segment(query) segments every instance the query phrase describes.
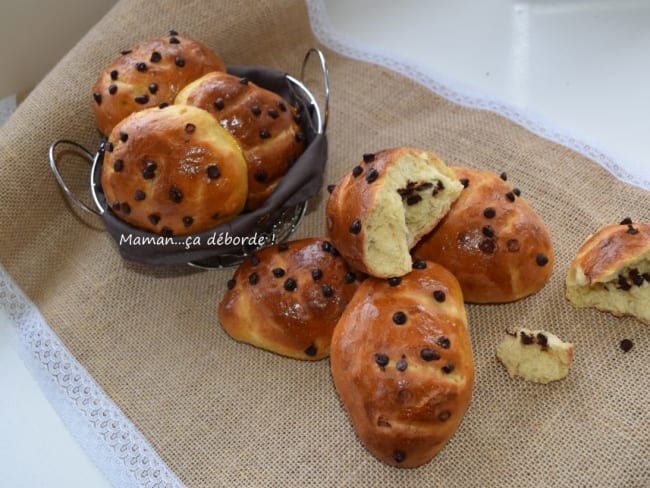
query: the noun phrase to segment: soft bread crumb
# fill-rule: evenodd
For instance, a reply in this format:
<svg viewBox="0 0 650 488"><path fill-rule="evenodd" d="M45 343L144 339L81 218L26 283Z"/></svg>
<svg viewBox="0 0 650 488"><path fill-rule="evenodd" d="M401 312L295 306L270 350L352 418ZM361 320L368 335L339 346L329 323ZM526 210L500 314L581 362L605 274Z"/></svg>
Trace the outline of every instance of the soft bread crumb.
<svg viewBox="0 0 650 488"><path fill-rule="evenodd" d="M516 328L506 331L506 336L497 347L497 356L507 369L511 378L520 377L526 380L544 384L565 378L568 374L573 360L574 345L563 341L553 334L542 330L531 330L524 328Z"/></svg>

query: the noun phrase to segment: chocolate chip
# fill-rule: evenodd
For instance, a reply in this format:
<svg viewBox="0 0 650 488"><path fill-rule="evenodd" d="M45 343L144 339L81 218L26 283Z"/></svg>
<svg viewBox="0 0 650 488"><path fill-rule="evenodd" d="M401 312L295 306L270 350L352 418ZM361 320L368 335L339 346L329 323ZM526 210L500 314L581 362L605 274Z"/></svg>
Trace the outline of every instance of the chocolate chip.
<svg viewBox="0 0 650 488"><path fill-rule="evenodd" d="M620 347L623 351L625 354L633 348L633 341L629 339L623 339L620 343Z"/></svg>
<svg viewBox="0 0 650 488"><path fill-rule="evenodd" d="M425 361L431 361L440 359L440 357L439 353L429 348L422 348L420 352L420 354L421 358Z"/></svg>
<svg viewBox="0 0 650 488"><path fill-rule="evenodd" d="M507 241L506 245L509 252L519 252L520 248L520 244L518 240L519 239L513 238Z"/></svg>
<svg viewBox="0 0 650 488"><path fill-rule="evenodd" d="M443 336L442 336L437 339L437 344L444 349L449 349L450 345L450 341L447 337Z"/></svg>
<svg viewBox="0 0 650 488"><path fill-rule="evenodd" d="M408 367L408 364L404 356L403 355L401 359L397 361L396 365L396 369L401 372L405 371Z"/></svg>
<svg viewBox="0 0 650 488"><path fill-rule="evenodd" d="M160 109L163 109L169 106L169 103L165 102L163 102L158 105L159 110Z"/></svg>
<svg viewBox="0 0 650 488"><path fill-rule="evenodd" d="M404 312L400 311L398 311L393 314L392 319L394 323L398 325L402 325L406 323L407 321L407 316Z"/></svg>
<svg viewBox="0 0 650 488"><path fill-rule="evenodd" d="M179 33L175 30L170 30L169 33L170 36L177 36L178 34Z"/></svg>
<svg viewBox="0 0 650 488"><path fill-rule="evenodd" d="M196 126L195 125L191 123L187 123L185 126L185 132L190 134L195 132L196 128Z"/></svg>
<svg viewBox="0 0 650 488"><path fill-rule="evenodd" d="M439 421L444 422L448 420L451 416L451 412L449 410L445 410L441 412L440 412L437 417Z"/></svg>
<svg viewBox="0 0 650 488"><path fill-rule="evenodd" d="M257 169L254 175L254 179L259 182L261 182L261 183L266 181L268 177L268 175L266 171L262 169Z"/></svg>
<svg viewBox="0 0 650 488"><path fill-rule="evenodd" d="M287 108L284 102L282 101L278 101L276 105L279 107L282 112L286 112Z"/></svg>
<svg viewBox="0 0 650 488"><path fill-rule="evenodd" d="M218 220L220 218L220 214L219 213L215 213L210 217L214 220Z"/></svg>
<svg viewBox="0 0 650 488"><path fill-rule="evenodd" d="M494 237L494 230L492 226L490 225L485 225L484 227L483 225L482 231L483 235L487 237Z"/></svg>
<svg viewBox="0 0 650 488"><path fill-rule="evenodd" d="M366 176L366 182L370 184L374 182L378 178L379 174L377 170L375 168L371 168L368 172Z"/></svg>
<svg viewBox="0 0 650 488"><path fill-rule="evenodd" d="M155 171L157 168L157 164L154 162L149 160L145 162L145 167L143 170L142 174L144 179L153 179L155 175Z"/></svg>
<svg viewBox="0 0 650 488"><path fill-rule="evenodd" d="M182 201L183 197L182 191L174 185L170 188L170 199L176 203L180 203Z"/></svg>
<svg viewBox="0 0 650 488"><path fill-rule="evenodd" d="M279 115L278 111L273 108L269 108L267 111L268 115L272 118L275 119L279 117Z"/></svg>
<svg viewBox="0 0 650 488"><path fill-rule="evenodd" d="M427 268L427 265L425 261L420 259L417 259L413 264L412 266L414 269L423 270Z"/></svg>
<svg viewBox="0 0 650 488"><path fill-rule="evenodd" d="M133 51L131 50L123 50L119 53L122 55L126 55L131 53Z"/></svg>
<svg viewBox="0 0 650 488"><path fill-rule="evenodd" d="M182 220L184 225L187 229L189 227L193 224L194 220L193 217L189 216L184 216Z"/></svg>
<svg viewBox="0 0 650 488"><path fill-rule="evenodd" d="M140 190L136 190L134 194L134 199L137 201L141 201L145 199L146 197L146 195L144 191Z"/></svg>
<svg viewBox="0 0 650 488"><path fill-rule="evenodd" d="M515 196L519 197L521 196L521 192L519 188L513 188L513 190L512 190Z"/></svg>
<svg viewBox="0 0 650 488"><path fill-rule="evenodd" d="M126 202L122 202L120 207L121 211L125 214L130 214L131 210L131 209L130 205Z"/></svg>
<svg viewBox="0 0 650 488"><path fill-rule="evenodd" d="M352 272L347 272L345 276L344 277L344 281L346 284L350 284L354 282L356 279L356 274Z"/></svg>
<svg viewBox="0 0 650 488"><path fill-rule="evenodd" d="M259 265L260 261L259 257L255 254L252 254L250 258L250 263L252 266L256 266Z"/></svg>
<svg viewBox="0 0 650 488"><path fill-rule="evenodd" d="M284 285L284 289L288 291L294 291L297 287L297 282L294 278L289 278L285 281Z"/></svg>
<svg viewBox="0 0 650 488"><path fill-rule="evenodd" d="M145 72L147 70L147 66L146 63L142 62L138 62L136 65L136 69L141 72Z"/></svg>
<svg viewBox="0 0 650 488"><path fill-rule="evenodd" d="M295 138L296 142L302 142L305 140L305 136L302 132L298 132L295 134Z"/></svg>
<svg viewBox="0 0 650 488"><path fill-rule="evenodd" d="M329 285L324 285L322 288L322 293L324 297L329 298L332 296L333 296L334 292L333 288Z"/></svg>
<svg viewBox="0 0 650 488"><path fill-rule="evenodd" d="M376 353L374 357L376 364L377 364L382 367L386 366L389 362L389 358L386 354Z"/></svg>
<svg viewBox="0 0 650 488"><path fill-rule="evenodd" d="M259 135L261 139L267 139L271 137L271 136L270 132L266 129L263 129L259 131Z"/></svg>
<svg viewBox="0 0 650 488"><path fill-rule="evenodd" d="M416 194L409 196L406 200L407 205L411 206L416 204L420 202L422 199L422 197L420 195Z"/></svg>
<svg viewBox="0 0 650 488"><path fill-rule="evenodd" d="M316 355L317 353L317 347L313 344L304 350L304 351L306 355L312 357Z"/></svg>
<svg viewBox="0 0 650 488"><path fill-rule="evenodd" d="M496 245L493 239L483 239L479 245L479 249L484 253L486 254L490 254L494 253L496 249Z"/></svg>
<svg viewBox="0 0 650 488"><path fill-rule="evenodd" d="M120 209L120 202L118 201L114 201L112 204L112 208L117 211L118 210Z"/></svg>
<svg viewBox="0 0 650 488"><path fill-rule="evenodd" d="M236 280L234 279L229 279L227 283L227 287L230 291L231 290L236 286Z"/></svg>
<svg viewBox="0 0 650 488"><path fill-rule="evenodd" d="M135 97L135 101L139 104L144 104L148 103L149 99L149 98L147 94L143 94Z"/></svg>
<svg viewBox="0 0 650 488"><path fill-rule="evenodd" d="M152 82L148 86L149 91L151 94L155 94L158 90L158 86L157 84Z"/></svg>
<svg viewBox="0 0 650 488"><path fill-rule="evenodd" d="M150 58L150 62L155 63L159 62L162 58L161 54L159 52L155 51L154 50Z"/></svg>
<svg viewBox="0 0 650 488"><path fill-rule="evenodd" d="M214 105L217 110L221 110L224 108L225 104L223 98L217 98L214 103Z"/></svg>
<svg viewBox="0 0 650 488"><path fill-rule="evenodd" d="M166 226L161 229L161 234L165 237L172 237L173 235L173 230L169 227Z"/></svg>
<svg viewBox="0 0 650 488"><path fill-rule="evenodd" d="M632 269L629 274L632 281L636 286L642 286L642 285L644 281L644 277L640 274L639 273L637 269Z"/></svg>
<svg viewBox="0 0 650 488"><path fill-rule="evenodd" d="M148 218L152 225L154 225L154 226L158 224L161 218L159 215L155 214L150 214L148 217Z"/></svg>
<svg viewBox="0 0 650 488"><path fill-rule="evenodd" d="M400 463L401 463L406 459L406 455L403 451L397 450L395 451L394 451L392 456L395 462Z"/></svg>
<svg viewBox="0 0 650 488"><path fill-rule="evenodd" d="M402 279L401 277L390 277L392 278L388 278L388 280L389 286L393 287L397 286L401 283Z"/></svg>
<svg viewBox="0 0 650 488"><path fill-rule="evenodd" d="M496 212L494 208L492 207L488 207L486 208L485 208L483 213L484 217L488 218L489 219L493 218L496 216Z"/></svg>
<svg viewBox="0 0 650 488"><path fill-rule="evenodd" d="M445 301L446 299L446 295L444 291L440 290L437 290L433 292L433 296L436 301L441 303Z"/></svg>
<svg viewBox="0 0 650 488"><path fill-rule="evenodd" d="M541 333L538 333L536 337L537 339L537 343L544 348L545 347L548 345L548 340L547 336Z"/></svg>
<svg viewBox="0 0 650 488"><path fill-rule="evenodd" d="M503 171L500 175L500 177L503 181L507 181L508 177L507 179L507 174L504 172Z"/></svg>
<svg viewBox="0 0 650 488"><path fill-rule="evenodd" d="M625 217L620 223L620 225L631 225L633 223L631 218L629 217Z"/></svg>
<svg viewBox="0 0 650 488"><path fill-rule="evenodd" d="M124 143L127 142L128 138L128 134L120 131L119 138L120 136L120 141Z"/></svg>
<svg viewBox="0 0 650 488"><path fill-rule="evenodd" d="M117 85L113 84L112 84L108 86L108 91L110 95L115 95L113 94L117 93L118 88Z"/></svg>
<svg viewBox="0 0 650 488"><path fill-rule="evenodd" d="M515 196L513 192L511 191L512 192L507 192L505 195L506 197L510 202L514 202L515 200Z"/></svg>
<svg viewBox="0 0 650 488"><path fill-rule="evenodd" d="M455 368L455 367L453 363L446 363L442 368L443 372L447 373L445 374L450 374Z"/></svg>
<svg viewBox="0 0 650 488"><path fill-rule="evenodd" d="M632 224L629 224L626 233L631 235L635 235L639 233L639 230L633 227Z"/></svg>
<svg viewBox="0 0 650 488"><path fill-rule="evenodd" d="M216 179L220 177L221 175L219 167L215 164L211 164L206 167L206 172L209 179Z"/></svg>
<svg viewBox="0 0 650 488"><path fill-rule="evenodd" d="M332 245L331 247L330 245L330 250L329 252L335 257L339 257L340 255L339 250L338 252L337 248Z"/></svg>
<svg viewBox="0 0 650 488"><path fill-rule="evenodd" d="M361 222L359 219L355 219L352 223L349 228L349 232L356 235L360 233L362 226Z"/></svg>
<svg viewBox="0 0 650 488"><path fill-rule="evenodd" d="M370 163L374 161L375 159L375 155L371 153L365 153L367 154L363 154L363 161L366 163Z"/></svg>
<svg viewBox="0 0 650 488"><path fill-rule="evenodd" d="M331 244L329 241L324 241L321 246L321 249L326 252L331 252L332 245Z"/></svg>
<svg viewBox="0 0 650 488"><path fill-rule="evenodd" d="M256 285L259 281L259 277L258 273L254 272L249 275L248 280L249 284L254 285Z"/></svg>
<svg viewBox="0 0 650 488"><path fill-rule="evenodd" d="M252 115L258 116L261 114L261 110L259 106L255 105L251 107L251 112L254 114Z"/></svg>
<svg viewBox="0 0 650 488"><path fill-rule="evenodd" d="M184 67L185 65L185 61L182 57L178 56L175 57L175 62L176 66L180 67Z"/></svg>
<svg viewBox="0 0 650 488"><path fill-rule="evenodd" d="M172 44L180 44L180 40L179 39L175 37L171 37L169 41L171 45Z"/></svg>
<svg viewBox="0 0 650 488"><path fill-rule="evenodd" d="M122 171L123 167L123 160L119 159L118 159L114 161L113 168L115 172L119 172Z"/></svg>
<svg viewBox="0 0 650 488"><path fill-rule="evenodd" d="M327 192L331 194L334 190L336 187L336 185L334 184L329 184L327 187Z"/></svg>
<svg viewBox="0 0 650 488"><path fill-rule="evenodd" d="M631 286L623 275L619 274L618 277L617 284L618 282L618 288L624 291L627 291L631 289Z"/></svg>
<svg viewBox="0 0 650 488"><path fill-rule="evenodd" d="M445 188L443 183L441 182L443 181L438 180L436 184L436 188L441 191Z"/></svg>
<svg viewBox="0 0 650 488"><path fill-rule="evenodd" d="M110 76L111 80L117 80L119 75L117 70L113 70L110 72Z"/></svg>
<svg viewBox="0 0 650 488"><path fill-rule="evenodd" d="M363 168L360 166L355 166L352 171L352 174L355 178L359 176L363 172Z"/></svg>
<svg viewBox="0 0 650 488"><path fill-rule="evenodd" d="M275 268L272 270L272 274L277 278L279 278L285 275L285 270L281 268Z"/></svg>
<svg viewBox="0 0 650 488"><path fill-rule="evenodd" d="M549 261L548 257L543 253L538 253L536 256L536 264L539 266L545 266Z"/></svg>
<svg viewBox="0 0 650 488"><path fill-rule="evenodd" d="M534 340L532 336L527 334L523 331L520 332L520 337L522 344L527 345L533 344Z"/></svg>
<svg viewBox="0 0 650 488"><path fill-rule="evenodd" d="M248 78L244 77L241 77L239 81L241 85L247 85L249 82Z"/></svg>
<svg viewBox="0 0 650 488"><path fill-rule="evenodd" d="M469 186L470 180L467 178L462 178L459 180L465 189L466 188Z"/></svg>
<svg viewBox="0 0 650 488"><path fill-rule="evenodd" d="M281 252L287 251L289 249L289 245L286 243L282 243L278 245L278 251Z"/></svg>
<svg viewBox="0 0 650 488"><path fill-rule="evenodd" d="M322 270L318 269L320 268L315 268L311 270L311 275L314 281L318 281L322 278L323 274Z"/></svg>
<svg viewBox="0 0 650 488"><path fill-rule="evenodd" d="M93 96L94 99L97 104L97 105L101 105L102 101L102 97L100 93L94 93Z"/></svg>

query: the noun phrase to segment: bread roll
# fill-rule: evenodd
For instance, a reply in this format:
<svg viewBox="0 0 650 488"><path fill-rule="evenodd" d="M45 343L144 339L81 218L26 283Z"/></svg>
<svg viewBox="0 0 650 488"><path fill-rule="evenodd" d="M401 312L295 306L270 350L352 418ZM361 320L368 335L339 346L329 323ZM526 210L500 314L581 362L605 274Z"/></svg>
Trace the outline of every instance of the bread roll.
<svg viewBox="0 0 650 488"><path fill-rule="evenodd" d="M491 172L465 168L453 167L454 172L466 187L453 205L450 211L433 232L423 238L413 251L413 256L438 262L451 271L459 281L466 301L476 303L501 303L514 301L530 295L541 289L549 279L553 268L554 256L550 236L542 220L521 196L521 192L507 182L507 175L498 176Z"/></svg>
<svg viewBox="0 0 650 488"><path fill-rule="evenodd" d="M627 315L636 317L640 321L650 325L650 223L633 223L629 218L618 224L606 225L587 238L578 251L569 269L566 279L566 294L571 303L577 307L594 307L600 310L610 312L617 316Z"/></svg>
<svg viewBox="0 0 650 488"><path fill-rule="evenodd" d="M226 73L215 72L208 74L186 86L176 97L175 103L192 105L208 111L235 137L241 146L248 164L249 193L247 207L251 209L259 208L270 195L291 166L305 149L305 136L297 122L296 109L279 95L258 86L245 78L236 77Z"/></svg>
<svg viewBox="0 0 650 488"><path fill-rule="evenodd" d="M357 275L351 271L328 241L318 238L309 238L265 248L246 260L237 270L219 307L219 319L226 332L235 339L278 354L302 360L318 360L328 356L334 327L347 304L358 287Z"/></svg>
<svg viewBox="0 0 650 488"><path fill-rule="evenodd" d="M142 229L168 236L199 232L216 226L237 216L244 208L247 192L247 167L241 150L234 139L205 111L190 106L170 106L163 109L151 108L130 115L114 128L105 146L101 182L110 210L123 220Z"/></svg>
<svg viewBox="0 0 650 488"><path fill-rule="evenodd" d="M329 234L333 242L350 265L373 276L380 277L402 276L410 271L412 262L409 251L421 237L433 229L446 213L463 188L453 172L434 154L418 149L404 147L385 150L375 154L366 154L361 162L339 181L329 197L326 216Z"/></svg>
<svg viewBox="0 0 650 488"><path fill-rule="evenodd" d="M511 378L520 377L526 380L545 384L554 381L561 380L567 376L573 362L574 344L564 342L555 335L549 332L541 330L532 330L517 327L506 331L506 336L497 348L497 357L504 364Z"/></svg>
<svg viewBox="0 0 650 488"><path fill-rule="evenodd" d="M372 454L386 463L400 467L416 467L427 462L440 451L456 431L470 403L474 376L474 365L462 293L456 279L443 266L418 260L413 271L402 278L381 279L369 278L362 283L337 325L332 339L331 368L336 389L360 439Z"/></svg>
<svg viewBox="0 0 650 488"><path fill-rule="evenodd" d="M102 71L93 89L93 106L95 111L97 126L102 134L109 135L115 125L131 113L162 104L171 104L179 90L192 81L209 72L225 70L225 66L220 56L202 43L171 31L169 36L144 41L125 51Z"/></svg>

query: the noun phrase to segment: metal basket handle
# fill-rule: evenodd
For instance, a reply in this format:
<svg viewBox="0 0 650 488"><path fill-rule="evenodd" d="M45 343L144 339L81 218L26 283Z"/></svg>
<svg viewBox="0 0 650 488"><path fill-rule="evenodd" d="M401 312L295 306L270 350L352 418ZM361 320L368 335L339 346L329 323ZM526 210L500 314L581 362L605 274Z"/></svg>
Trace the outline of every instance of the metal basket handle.
<svg viewBox="0 0 650 488"><path fill-rule="evenodd" d="M327 127L329 116L330 88L330 79L326 59L323 52L318 48L312 46L307 52L303 61L300 74L300 79L304 81L305 70L308 62L312 54L316 54L318 57L323 77L324 87L325 106L323 111L322 132L325 133Z"/></svg>
<svg viewBox="0 0 650 488"><path fill-rule="evenodd" d="M55 156L55 151L58 146L63 145L72 146L76 153L84 157L89 163L92 166L94 162L94 155L83 146L73 141L61 139L63 140L58 140L51 144L48 151L50 167L58 184L69 201L80 209L97 216L101 216L101 213L96 210L89 207L78 198L67 186L58 168Z"/></svg>

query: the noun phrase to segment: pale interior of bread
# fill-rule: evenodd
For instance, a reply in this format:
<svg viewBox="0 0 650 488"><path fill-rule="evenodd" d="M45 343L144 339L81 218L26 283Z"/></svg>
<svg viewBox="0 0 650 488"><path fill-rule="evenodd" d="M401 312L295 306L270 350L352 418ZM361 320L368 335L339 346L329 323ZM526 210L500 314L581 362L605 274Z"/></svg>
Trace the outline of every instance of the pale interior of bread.
<svg viewBox="0 0 650 488"><path fill-rule="evenodd" d="M650 282L644 279L640 286L633 283L630 274L633 270L641 275L650 273L650 252L638 260L630 263L626 267L619 270L606 281L602 282L590 283L580 266L576 268L571 284L567 286L567 296L574 305L580 307L592 307L611 312L617 315L633 315L645 322L650 324ZM627 290L622 289L618 281L618 275L622 275L630 286Z"/></svg>
<svg viewBox="0 0 650 488"><path fill-rule="evenodd" d="M513 330L514 336L508 334L497 347L497 356L504 365L511 377L520 377L532 382L545 383L562 379L568 375L573 358L574 345L564 342L556 336L546 331L522 329ZM537 337L539 332L546 337L547 343L543 345L539 344ZM521 331L528 336L530 343L524 344L521 339Z"/></svg>
<svg viewBox="0 0 650 488"><path fill-rule="evenodd" d="M365 255L374 273L380 276L403 275L411 269L411 258L409 251L421 237L433 229L438 222L447 214L451 205L462 190L462 185L448 168L443 166L442 173L425 153L407 153L390 166L377 194L375 204L365 223L366 239ZM419 195L422 199L413 205L408 205L408 199L403 197L398 190L404 191L409 185L414 189L428 182L434 186L418 191L414 190L412 195ZM439 181L443 188L438 190Z"/></svg>

